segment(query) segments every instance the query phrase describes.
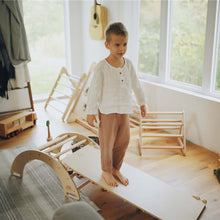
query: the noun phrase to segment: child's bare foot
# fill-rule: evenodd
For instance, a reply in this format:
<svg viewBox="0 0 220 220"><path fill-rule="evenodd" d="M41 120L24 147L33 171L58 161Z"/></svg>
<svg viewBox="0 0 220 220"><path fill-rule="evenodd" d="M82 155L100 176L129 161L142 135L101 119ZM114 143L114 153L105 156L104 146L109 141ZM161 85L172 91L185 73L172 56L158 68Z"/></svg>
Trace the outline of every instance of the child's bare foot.
<svg viewBox="0 0 220 220"><path fill-rule="evenodd" d="M102 177L108 185L115 187L119 186L118 185L117 181L115 179L111 173L107 172L104 172L103 170Z"/></svg>
<svg viewBox="0 0 220 220"><path fill-rule="evenodd" d="M113 172L113 176L115 176L123 185L127 186L129 184L129 180L125 177L123 176L119 170L114 169Z"/></svg>

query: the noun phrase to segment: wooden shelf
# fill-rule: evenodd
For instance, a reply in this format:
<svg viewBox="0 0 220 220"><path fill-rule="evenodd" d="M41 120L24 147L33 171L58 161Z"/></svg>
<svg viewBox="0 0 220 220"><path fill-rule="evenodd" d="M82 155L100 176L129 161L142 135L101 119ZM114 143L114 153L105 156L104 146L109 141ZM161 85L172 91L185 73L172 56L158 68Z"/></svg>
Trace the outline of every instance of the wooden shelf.
<svg viewBox="0 0 220 220"><path fill-rule="evenodd" d="M139 132L138 144L139 152L140 156L142 156L142 149L181 149L184 156L186 152L186 146L184 122L184 112L148 112L145 118L140 117L140 113L135 115L131 115L130 118L130 124L132 129L138 128ZM144 145L142 140L143 138L147 139L148 138L175 138L177 143L176 144L178 145L174 146L170 146L169 144L162 146L158 145L154 146L149 145L149 146ZM172 133L167 131L171 131L172 129Z"/></svg>

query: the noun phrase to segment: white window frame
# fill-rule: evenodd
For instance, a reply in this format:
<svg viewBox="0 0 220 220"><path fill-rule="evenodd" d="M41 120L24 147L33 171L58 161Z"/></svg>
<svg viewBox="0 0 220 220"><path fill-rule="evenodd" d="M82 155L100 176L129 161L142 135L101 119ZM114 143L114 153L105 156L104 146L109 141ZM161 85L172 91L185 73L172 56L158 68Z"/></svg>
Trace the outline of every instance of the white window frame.
<svg viewBox="0 0 220 220"><path fill-rule="evenodd" d="M209 0L208 3L207 19L206 32L205 50L204 55L204 62L203 73L202 88L205 94L210 95L217 95L216 91L215 91L217 64L218 57L219 31L219 2L217 1L211 1Z"/></svg>
<svg viewBox="0 0 220 220"><path fill-rule="evenodd" d="M215 47L214 53L214 57L215 57L213 65L214 66L213 69L214 73L212 81L211 93L214 94L215 97L220 97L220 91L217 91L216 88L217 69L218 65L218 56L220 56L219 46L220 40L220 2L218 1L216 1L216 18L215 22L216 30L214 37L215 35L215 42L214 49Z"/></svg>
<svg viewBox="0 0 220 220"><path fill-rule="evenodd" d="M220 91L215 91L217 65L218 57L218 49L220 33L220 5L219 1L215 0L208 0L207 13L206 27L205 46L204 52L203 73L202 85L198 86L170 79L171 65L171 61L172 29L172 10L173 0L161 0L160 40L159 63L159 71L158 76L152 75L145 73L140 73L140 78L144 80L150 81L167 85L178 89L180 88L184 90L190 91L199 95L204 95L207 97L220 99Z"/></svg>

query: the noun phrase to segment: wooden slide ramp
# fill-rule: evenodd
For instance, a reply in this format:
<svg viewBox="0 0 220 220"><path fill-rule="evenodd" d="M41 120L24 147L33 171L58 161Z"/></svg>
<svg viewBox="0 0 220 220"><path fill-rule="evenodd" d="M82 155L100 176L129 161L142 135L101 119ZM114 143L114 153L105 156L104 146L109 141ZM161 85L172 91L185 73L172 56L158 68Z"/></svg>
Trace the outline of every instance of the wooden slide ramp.
<svg viewBox="0 0 220 220"><path fill-rule="evenodd" d="M166 220L191 220L198 219L202 212L205 208L205 204L201 200L197 200L187 193L180 191L169 185L123 162L121 170L124 175L129 178L129 186L124 186L121 184L117 187L108 186L101 177L101 172L100 151L91 146L86 146L72 154L67 155L61 162L65 164L79 174L80 174L88 179L92 182L99 185L108 191L113 193L145 212L156 218Z"/></svg>

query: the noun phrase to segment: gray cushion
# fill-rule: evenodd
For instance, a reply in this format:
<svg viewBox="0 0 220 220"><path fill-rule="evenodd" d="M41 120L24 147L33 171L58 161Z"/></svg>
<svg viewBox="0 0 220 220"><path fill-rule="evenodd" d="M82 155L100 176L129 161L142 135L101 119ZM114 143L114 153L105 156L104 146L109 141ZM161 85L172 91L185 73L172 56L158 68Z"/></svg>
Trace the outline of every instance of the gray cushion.
<svg viewBox="0 0 220 220"><path fill-rule="evenodd" d="M53 216L53 220L104 220L90 205L85 202L81 201L77 202L76 202L64 204L64 205L57 209Z"/></svg>

